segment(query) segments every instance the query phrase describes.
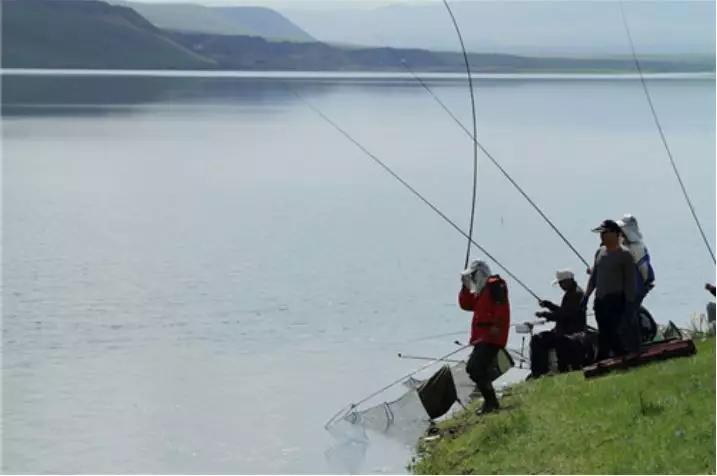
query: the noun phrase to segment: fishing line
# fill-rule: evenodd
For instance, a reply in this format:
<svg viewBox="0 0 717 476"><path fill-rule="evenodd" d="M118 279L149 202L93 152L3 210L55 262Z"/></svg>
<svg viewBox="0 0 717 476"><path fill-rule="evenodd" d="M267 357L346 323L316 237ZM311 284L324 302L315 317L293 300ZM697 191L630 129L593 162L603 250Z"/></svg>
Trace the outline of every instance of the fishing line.
<svg viewBox="0 0 717 476"><path fill-rule="evenodd" d="M483 153L498 169L501 173L525 199L570 249L586 267L591 266L568 239L563 234L552 221L534 201L501 165L495 158L468 129L456 115L440 98L432 89L410 66L405 59L398 57L391 47L386 50L395 57L402 66L440 106L474 143L475 147L479 148Z"/></svg>
<svg viewBox="0 0 717 476"><path fill-rule="evenodd" d="M561 239L585 266L590 266L586 260L573 245L563 234L552 221L534 201L511 176L485 147L479 142L456 116L420 77L402 59L402 64L407 70L431 96L453 120L468 136L483 153L498 169L501 173L526 200Z"/></svg>
<svg viewBox="0 0 717 476"><path fill-rule="evenodd" d="M639 77L646 98L653 118L673 170L676 176L685 200L687 203L693 218L698 228L705 245L714 263L715 261L715 255L711 247L701 224L697 216L693 205L689 197L681 176L677 168L676 164L654 106L649 90L646 83L640 62L638 58L629 26L623 5L623 1L619 0L619 4L621 15L631 50L633 58Z"/></svg>
<svg viewBox="0 0 717 476"><path fill-rule="evenodd" d="M285 83L294 94L312 110L357 147L401 184L417 197L457 231L466 238L484 254L522 287L526 291L537 300L541 300L535 292L534 292L496 258L459 227L459 226L399 175L384 162L371 152L355 139L345 130L300 94L291 86L287 83Z"/></svg>
<svg viewBox="0 0 717 476"><path fill-rule="evenodd" d="M472 137L477 137L477 123L474 90L471 70L463 38L458 24L451 8L447 0L442 0L449 14L458 37L461 47L465 64L470 94L473 131ZM469 231L467 236L468 240L466 252L464 268L467 268L470 259L470 255L477 198L478 149L477 141L473 140L473 181Z"/></svg>

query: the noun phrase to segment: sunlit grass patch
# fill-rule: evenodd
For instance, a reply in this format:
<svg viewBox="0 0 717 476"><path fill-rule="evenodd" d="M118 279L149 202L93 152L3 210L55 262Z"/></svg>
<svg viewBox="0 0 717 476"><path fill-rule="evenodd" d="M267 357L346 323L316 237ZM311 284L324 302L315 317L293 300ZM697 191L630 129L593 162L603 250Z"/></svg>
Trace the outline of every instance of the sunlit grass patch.
<svg viewBox="0 0 717 476"><path fill-rule="evenodd" d="M588 380L579 371L517 385L501 402L505 409L495 415L475 416L475 404L454 418L440 424L441 439L419 443L419 456L410 468L418 474L593 473L715 473L715 339L697 341L698 354L691 357L673 359Z"/></svg>

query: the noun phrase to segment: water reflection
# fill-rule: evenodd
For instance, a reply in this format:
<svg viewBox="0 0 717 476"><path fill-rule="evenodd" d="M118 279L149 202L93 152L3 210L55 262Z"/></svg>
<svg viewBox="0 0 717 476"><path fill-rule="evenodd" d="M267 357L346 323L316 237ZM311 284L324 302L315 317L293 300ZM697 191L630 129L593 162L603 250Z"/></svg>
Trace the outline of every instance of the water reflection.
<svg viewBox="0 0 717 476"><path fill-rule="evenodd" d="M216 107L230 103L236 105L291 105L300 99L292 92L292 88L307 96L324 95L336 87L336 83L293 80L289 83L282 79L265 80L255 79L220 78L127 77L61 76L52 77L11 75L3 77L2 106L2 116L32 115L88 115L129 112L135 107L150 105L181 107L200 105L204 107Z"/></svg>
<svg viewBox="0 0 717 476"><path fill-rule="evenodd" d="M216 75L212 76L192 75L135 75L87 74L66 72L58 75L27 73L2 74L2 116L44 116L97 115L133 113L136 107L149 105L178 108L196 106L215 108L228 105L289 106L300 100L296 93L309 99L345 90L356 91L381 90L383 94L402 95L414 95L422 86L415 78L405 74L383 75L327 75L272 74L266 77ZM582 87L586 81L613 86L604 76L581 75L579 82L569 75L541 75L537 76L499 75L494 78L477 78L476 87L481 89L504 88L522 88L540 82L565 82L565 87ZM450 86L465 88L466 82L462 75L427 75L421 75L423 82L433 87ZM698 81L712 80L710 75L695 74L688 77L664 75L651 78L680 88L686 79ZM637 82L636 77L624 75L611 78Z"/></svg>

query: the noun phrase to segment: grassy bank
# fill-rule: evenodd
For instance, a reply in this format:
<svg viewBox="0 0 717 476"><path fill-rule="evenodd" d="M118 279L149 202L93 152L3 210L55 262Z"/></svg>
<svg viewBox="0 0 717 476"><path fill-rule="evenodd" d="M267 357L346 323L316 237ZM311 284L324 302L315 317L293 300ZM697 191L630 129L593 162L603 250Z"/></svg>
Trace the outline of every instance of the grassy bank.
<svg viewBox="0 0 717 476"><path fill-rule="evenodd" d="M477 402L456 417L440 424L440 438L419 443L419 456L410 468L417 474L482 474L601 473L610 474L633 473L715 473L715 342L713 338L697 342L697 354L691 357L674 359L589 380L578 372L527 382L514 387L502 401L505 409L495 414L480 417L474 414Z"/></svg>

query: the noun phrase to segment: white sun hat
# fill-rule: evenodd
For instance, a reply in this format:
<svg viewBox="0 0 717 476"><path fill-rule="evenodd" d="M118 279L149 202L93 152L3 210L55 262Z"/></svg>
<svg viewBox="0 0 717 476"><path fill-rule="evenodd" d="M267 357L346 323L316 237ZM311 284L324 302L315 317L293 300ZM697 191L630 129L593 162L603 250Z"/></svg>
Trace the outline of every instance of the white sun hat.
<svg viewBox="0 0 717 476"><path fill-rule="evenodd" d="M479 260L473 260L470 264L461 274L464 277L471 277L472 284L471 289L472 292L479 293L484 286L487 280L492 274L489 266L485 261Z"/></svg>
<svg viewBox="0 0 717 476"><path fill-rule="evenodd" d="M556 285L561 281L568 279L574 279L574 274L571 270L565 269L563 270L558 270L556 273L556 279L552 281L552 285Z"/></svg>
<svg viewBox="0 0 717 476"><path fill-rule="evenodd" d="M633 243L642 241L643 237L639 229L637 219L633 215L629 214L624 214L623 218L619 220L618 219L617 223L629 241Z"/></svg>

